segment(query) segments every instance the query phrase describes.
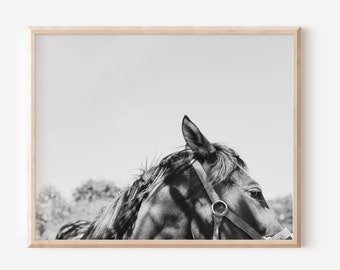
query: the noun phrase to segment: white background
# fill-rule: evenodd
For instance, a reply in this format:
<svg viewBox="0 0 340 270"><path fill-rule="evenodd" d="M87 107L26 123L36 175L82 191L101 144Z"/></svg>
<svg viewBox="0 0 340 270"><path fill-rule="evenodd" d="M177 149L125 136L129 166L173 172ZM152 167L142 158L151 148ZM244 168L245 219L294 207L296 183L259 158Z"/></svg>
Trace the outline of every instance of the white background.
<svg viewBox="0 0 340 270"><path fill-rule="evenodd" d="M1 235L0 268L6 269L175 269L180 267L184 269L288 269L317 269L321 267L334 269L338 269L339 216L338 201L340 186L338 167L339 159L339 123L340 105L339 79L340 43L338 27L340 23L337 1L247 1L167 1L79 1L13 1L0 4L0 26L1 30L0 55L0 119L1 126L0 138L0 167L1 185L0 208L1 218L0 227ZM303 167L303 196L302 200L303 218L303 249L187 249L183 250L169 249L27 249L27 186L26 182L27 114L27 81L28 77L27 52L27 29L28 25L118 25L122 26L135 25L190 25L269 26L300 25L304 28L303 35Z"/></svg>

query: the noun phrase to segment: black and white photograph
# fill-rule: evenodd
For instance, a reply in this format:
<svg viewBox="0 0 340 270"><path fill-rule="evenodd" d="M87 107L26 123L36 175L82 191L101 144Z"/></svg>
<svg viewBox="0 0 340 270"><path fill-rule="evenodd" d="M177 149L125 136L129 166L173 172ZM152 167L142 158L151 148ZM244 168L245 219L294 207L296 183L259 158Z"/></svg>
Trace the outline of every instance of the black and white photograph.
<svg viewBox="0 0 340 270"><path fill-rule="evenodd" d="M206 239L210 246L219 245L274 246L296 246L300 243L299 226L299 70L299 28L230 30L206 29L201 32L191 28L156 29L82 30L54 30L32 29L32 108L31 189L32 199L30 223L31 242L41 245L85 246L102 239L112 246L132 243L137 246L148 245L149 240L159 240L159 246L203 246ZM101 241L97 245L106 245Z"/></svg>

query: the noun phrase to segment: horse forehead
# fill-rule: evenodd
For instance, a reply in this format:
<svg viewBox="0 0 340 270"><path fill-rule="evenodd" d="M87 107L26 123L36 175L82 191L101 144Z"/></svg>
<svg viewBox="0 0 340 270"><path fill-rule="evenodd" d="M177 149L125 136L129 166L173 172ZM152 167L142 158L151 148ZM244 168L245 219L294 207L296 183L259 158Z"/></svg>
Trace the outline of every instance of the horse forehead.
<svg viewBox="0 0 340 270"><path fill-rule="evenodd" d="M237 171L234 172L231 177L234 181L236 180L238 184L249 187L251 186L258 187L260 186L259 183L252 178L245 172L237 170Z"/></svg>

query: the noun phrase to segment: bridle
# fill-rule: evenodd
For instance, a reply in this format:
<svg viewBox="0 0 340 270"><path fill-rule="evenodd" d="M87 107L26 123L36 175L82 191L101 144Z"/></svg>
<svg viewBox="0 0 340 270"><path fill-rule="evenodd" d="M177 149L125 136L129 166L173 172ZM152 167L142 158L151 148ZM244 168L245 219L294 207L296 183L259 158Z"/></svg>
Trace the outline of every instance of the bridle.
<svg viewBox="0 0 340 270"><path fill-rule="evenodd" d="M200 162L195 159L193 159L190 163L194 169L208 196L211 202L211 209L213 216L214 226L212 239L216 240L220 238L220 228L224 217L226 218L250 237L253 239L272 240L282 240L291 239L291 233L287 228L283 228L280 232L272 236L262 236L251 226L237 215L230 210L227 205L225 201L221 200L213 187L209 181L206 173ZM237 163L236 166L239 167Z"/></svg>

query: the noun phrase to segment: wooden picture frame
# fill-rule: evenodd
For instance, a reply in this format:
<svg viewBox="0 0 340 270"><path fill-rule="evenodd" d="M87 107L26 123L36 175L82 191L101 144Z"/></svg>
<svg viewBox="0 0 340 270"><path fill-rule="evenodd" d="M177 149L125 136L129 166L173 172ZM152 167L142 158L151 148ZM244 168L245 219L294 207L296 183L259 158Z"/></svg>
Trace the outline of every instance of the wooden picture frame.
<svg viewBox="0 0 340 270"><path fill-rule="evenodd" d="M29 88L29 117L28 126L29 130L28 165L28 246L36 248L49 247L55 248L94 247L107 248L117 247L121 248L136 247L152 248L157 247L185 248L200 247L208 248L227 247L235 248L242 247L273 247L278 248L301 247L301 112L301 27L29 27L29 34L30 75ZM36 212L37 184L36 180L37 172L36 147L37 142L36 129L37 112L36 108L37 92L37 37L45 35L85 36L90 35L98 36L113 35L139 35L152 36L157 35L168 36L172 35L181 36L195 35L210 36L226 35L231 36L288 36L292 37L293 58L291 59L293 72L292 77L292 94L293 100L291 109L293 118L291 122L293 132L292 137L293 145L291 145L293 155L292 159L293 211L293 227L294 235L292 240L169 240L37 240L36 235Z"/></svg>

